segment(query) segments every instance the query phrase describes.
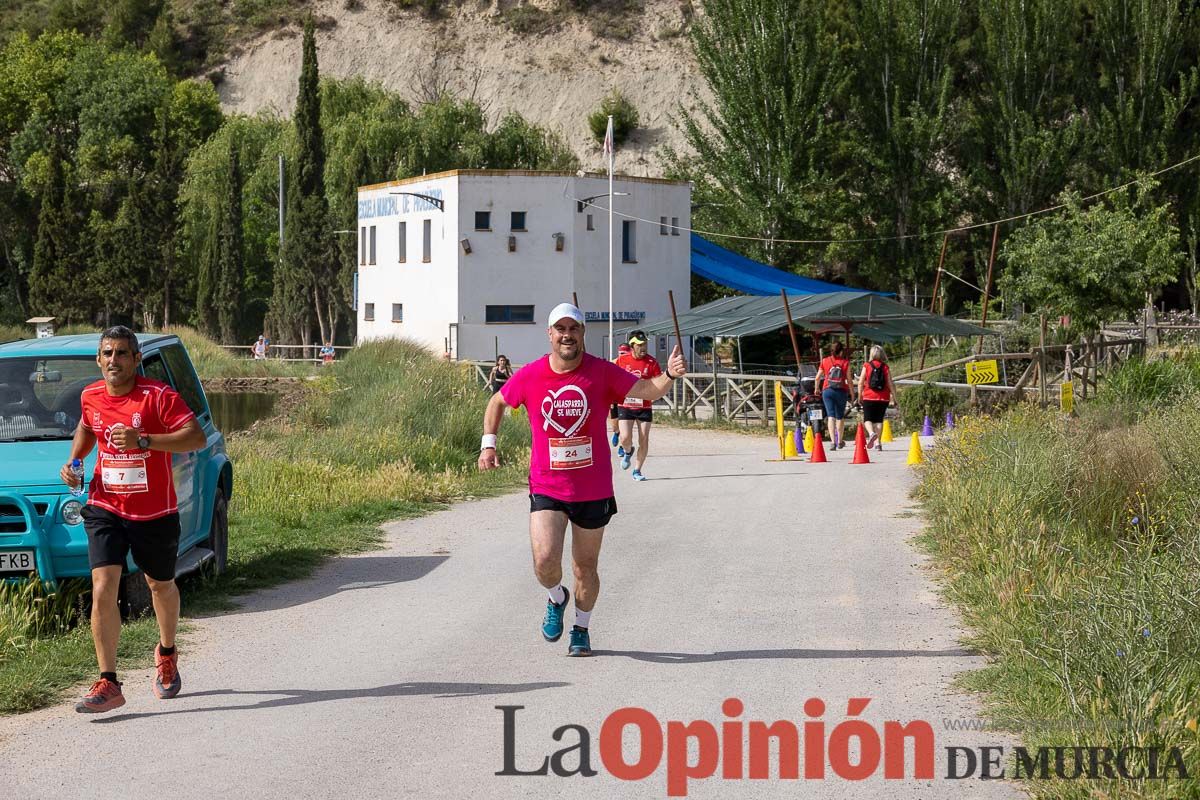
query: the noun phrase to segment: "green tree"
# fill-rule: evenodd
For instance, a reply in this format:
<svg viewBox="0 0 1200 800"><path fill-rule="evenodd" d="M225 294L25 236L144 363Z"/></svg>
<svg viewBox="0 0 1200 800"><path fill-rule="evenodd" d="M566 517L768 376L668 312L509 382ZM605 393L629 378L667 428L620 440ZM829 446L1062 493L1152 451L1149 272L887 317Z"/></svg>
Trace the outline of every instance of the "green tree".
<svg viewBox="0 0 1200 800"><path fill-rule="evenodd" d="M290 177L285 228L279 267L276 271L269 323L279 337L308 345L313 342L314 321L321 339L331 338L336 296L328 210L324 181L324 140L320 117L319 73L313 20L310 15L304 23L303 51L297 103L294 118L297 146Z"/></svg>
<svg viewBox="0 0 1200 800"><path fill-rule="evenodd" d="M747 255L794 270L803 260L814 260L811 250L777 241L783 239L825 238L846 217L837 183L837 137L841 129L831 114L848 73L837 52L838 42L828 27L824 0L706 0L691 33L699 70L711 91L712 102L696 99L697 111L679 110L685 140L695 155L689 159L668 151L667 158L671 173L694 180L695 224L768 240L743 246Z"/></svg>
<svg viewBox="0 0 1200 800"><path fill-rule="evenodd" d="M1013 233L1004 244L1004 256L1009 266L1005 287L1018 298L1045 312L1070 316L1072 324L1090 338L1105 321L1124 319L1141 307L1148 293L1154 294L1176 276L1182 260L1178 235L1167 204L1154 205L1151 200L1155 186L1151 180L1143 180L1132 194L1117 194L1111 204L1096 203L1086 209L1077 193L1067 193L1061 197L1067 208L1040 218Z"/></svg>
<svg viewBox="0 0 1200 800"><path fill-rule="evenodd" d="M613 116L614 143L619 147L639 125L639 117L636 107L619 89L613 89L602 101L600 106L589 115L587 122L593 137L597 142L603 142L607 132L608 117Z"/></svg>
<svg viewBox="0 0 1200 800"><path fill-rule="evenodd" d="M49 151L44 184L41 188L41 208L39 212L37 238L33 253L32 271L29 277L29 304L34 313L59 317L60 321L68 324L83 320L85 311L84 296L87 290L83 259L79 239L80 221L75 208L64 163L57 147Z"/></svg>
<svg viewBox="0 0 1200 800"><path fill-rule="evenodd" d="M115 50L125 47L141 48L145 45L156 22L162 14L165 5L164 0L115 0L109 5L101 40L110 48Z"/></svg>
<svg viewBox="0 0 1200 800"><path fill-rule="evenodd" d="M242 201L243 182L237 143L231 139L229 149L226 194L218 237L218 278L216 296L221 341L230 345L238 341L242 319L242 298L244 279L244 259Z"/></svg>

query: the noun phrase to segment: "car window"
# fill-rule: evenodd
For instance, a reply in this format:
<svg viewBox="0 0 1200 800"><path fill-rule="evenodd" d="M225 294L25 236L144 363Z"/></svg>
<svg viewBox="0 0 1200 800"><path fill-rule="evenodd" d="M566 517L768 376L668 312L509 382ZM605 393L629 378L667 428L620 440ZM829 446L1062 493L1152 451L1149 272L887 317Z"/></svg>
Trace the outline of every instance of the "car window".
<svg viewBox="0 0 1200 800"><path fill-rule="evenodd" d="M143 373L147 377L169 384L171 383L170 377L165 364L162 358L158 353L143 356L142 365Z"/></svg>
<svg viewBox="0 0 1200 800"><path fill-rule="evenodd" d="M193 413L198 417L205 415L208 411L203 391L188 357L182 345L174 344L164 348L161 352L174 379L172 383Z"/></svg>
<svg viewBox="0 0 1200 800"><path fill-rule="evenodd" d="M15 441L46 439L71 439L80 414L80 394L87 385L99 379L100 373L93 356L52 358L32 357L0 359L0 440Z"/></svg>

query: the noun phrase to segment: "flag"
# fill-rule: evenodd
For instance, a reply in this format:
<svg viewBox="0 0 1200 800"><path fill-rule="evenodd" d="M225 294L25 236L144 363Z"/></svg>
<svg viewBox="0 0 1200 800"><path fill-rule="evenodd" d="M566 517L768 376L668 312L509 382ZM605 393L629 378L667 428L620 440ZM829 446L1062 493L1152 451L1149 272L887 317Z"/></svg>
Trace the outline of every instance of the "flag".
<svg viewBox="0 0 1200 800"><path fill-rule="evenodd" d="M613 118L610 114L608 118L607 128L603 144L603 152L606 157L611 158L615 152L614 141Z"/></svg>

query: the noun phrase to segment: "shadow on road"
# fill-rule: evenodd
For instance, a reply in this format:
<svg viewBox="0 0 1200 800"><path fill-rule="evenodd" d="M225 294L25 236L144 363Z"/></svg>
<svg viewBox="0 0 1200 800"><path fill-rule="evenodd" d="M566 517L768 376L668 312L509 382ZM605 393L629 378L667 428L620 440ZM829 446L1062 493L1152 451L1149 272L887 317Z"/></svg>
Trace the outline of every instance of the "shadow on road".
<svg viewBox="0 0 1200 800"><path fill-rule="evenodd" d="M973 651L964 649L934 650L832 650L810 649L767 650L721 651L712 653L682 653L600 650L593 651L594 656L621 656L650 663L671 664L687 664L747 660L788 659L874 659L907 658L968 657L979 655Z"/></svg>
<svg viewBox="0 0 1200 800"><path fill-rule="evenodd" d="M666 481L683 480L692 481L706 479L743 478L783 477L788 478L793 478L805 473L794 472L796 473L744 473L678 476L672 477L648 477L647 481Z"/></svg>
<svg viewBox="0 0 1200 800"><path fill-rule="evenodd" d="M260 697L269 698L248 703L187 708L158 712L131 713L95 718L94 723L105 724L140 718L169 715L247 710L262 710L330 701L411 696L435 696L441 698L452 698L519 693L567 687L569 683L556 681L512 684L413 682L358 689L340 689L322 690L288 689L247 691L224 689L189 693L181 696L181 700L204 697Z"/></svg>
<svg viewBox="0 0 1200 800"><path fill-rule="evenodd" d="M243 599L237 613L272 611L298 606L344 592L376 588L423 578L448 559L445 555L425 556L360 556L332 559L310 578L265 591Z"/></svg>

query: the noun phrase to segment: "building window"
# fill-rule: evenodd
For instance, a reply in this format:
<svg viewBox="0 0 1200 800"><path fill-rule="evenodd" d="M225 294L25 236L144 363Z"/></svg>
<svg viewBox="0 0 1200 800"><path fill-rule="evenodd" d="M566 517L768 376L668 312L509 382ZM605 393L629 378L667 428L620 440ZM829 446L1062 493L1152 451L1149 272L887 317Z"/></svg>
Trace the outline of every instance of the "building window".
<svg viewBox="0 0 1200 800"><path fill-rule="evenodd" d="M526 211L513 211L511 214L511 219L510 230L515 231L526 231Z"/></svg>
<svg viewBox="0 0 1200 800"><path fill-rule="evenodd" d="M667 217L661 215L660 220L660 235L664 236L669 235L669 233L667 221Z"/></svg>
<svg viewBox="0 0 1200 800"><path fill-rule="evenodd" d="M369 258L368 263L372 265L376 264L376 244L377 240L376 233L376 226L370 226L369 231Z"/></svg>
<svg viewBox="0 0 1200 800"><path fill-rule="evenodd" d="M486 231L491 230L490 215L490 211L475 211L475 230Z"/></svg>
<svg viewBox="0 0 1200 800"><path fill-rule="evenodd" d="M406 222L398 222L398 261L402 263L406 262L406 251L407 229Z"/></svg>
<svg viewBox="0 0 1200 800"><path fill-rule="evenodd" d="M591 231L595 231L593 219L593 214L586 214L586 230Z"/></svg>
<svg viewBox="0 0 1200 800"><path fill-rule="evenodd" d="M422 222L423 234L423 240L422 261L426 263L431 262L431 220L427 219Z"/></svg>
<svg viewBox="0 0 1200 800"><path fill-rule="evenodd" d="M367 227L363 226L360 231L360 264L364 266L367 262Z"/></svg>
<svg viewBox="0 0 1200 800"><path fill-rule="evenodd" d="M391 321L394 323L403 323L403 307L401 303L392 303L392 316Z"/></svg>
<svg viewBox="0 0 1200 800"><path fill-rule="evenodd" d="M624 220L622 223L622 261L625 263L636 263L636 222L632 220Z"/></svg>
<svg viewBox="0 0 1200 800"><path fill-rule="evenodd" d="M678 217L671 217L671 235L676 236L680 235L679 232L678 221Z"/></svg>
<svg viewBox="0 0 1200 800"><path fill-rule="evenodd" d="M364 321L374 321L374 303L364 303Z"/></svg>
<svg viewBox="0 0 1200 800"><path fill-rule="evenodd" d="M534 320L534 305L486 305L485 310L485 323L503 323L532 324Z"/></svg>

